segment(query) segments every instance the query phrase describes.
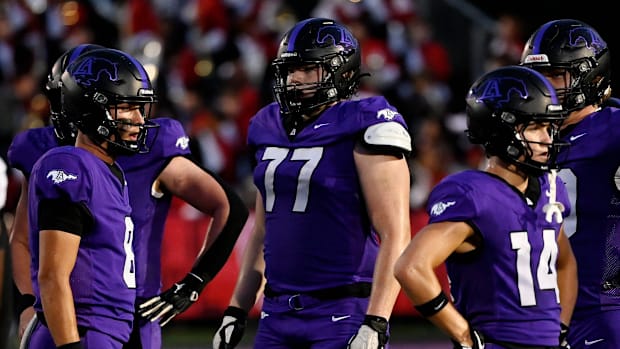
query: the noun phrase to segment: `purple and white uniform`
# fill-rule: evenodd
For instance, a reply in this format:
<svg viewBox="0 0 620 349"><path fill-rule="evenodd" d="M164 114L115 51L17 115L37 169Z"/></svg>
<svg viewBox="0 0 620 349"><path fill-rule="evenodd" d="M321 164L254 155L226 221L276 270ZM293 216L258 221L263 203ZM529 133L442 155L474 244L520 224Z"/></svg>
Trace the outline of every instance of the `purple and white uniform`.
<svg viewBox="0 0 620 349"><path fill-rule="evenodd" d="M310 343L322 343L323 347L345 347L348 339L356 332L364 317L369 298L346 297L334 300L321 300L305 295L309 292L361 282L371 282L379 245L368 216L353 156L354 147L366 129L380 123L398 123L403 131L407 128L402 116L382 97L373 97L360 100L341 102L327 109L290 140L284 128L278 104L273 103L260 110L250 122L248 137L249 146L255 150L256 167L254 171L254 183L262 195L265 212L265 225L264 256L266 265L265 274L269 287L280 296L265 298L254 348L272 348L306 346ZM293 298L296 306L291 306L291 296L302 294Z"/></svg>
<svg viewBox="0 0 620 349"><path fill-rule="evenodd" d="M538 182L529 184L539 186L540 190L528 190L525 195L495 175L480 171L468 170L444 178L431 192L428 202L429 223L448 222L466 222L482 237L481 248L464 255L454 254L445 260L455 306L474 328L482 332L489 340L540 346L557 346L560 329L560 316L559 292L555 266L558 253L557 241L561 227L560 223L546 221L543 206L548 203L549 184L547 175L538 178ZM557 177L556 200L565 206L564 216L568 214L570 210L566 189ZM540 193L539 199L534 192Z"/></svg>
<svg viewBox="0 0 620 349"><path fill-rule="evenodd" d="M76 262L70 277L78 325L88 330L87 334L92 331L106 334L120 344L128 340L132 326L135 297L135 262L132 248L133 226L126 183L122 183L106 163L84 149L68 146L54 148L47 152L35 164L32 170L29 186L29 219L30 233L29 240L32 253L31 273L34 292L36 297L35 308L38 312L43 312L40 300L38 277L39 255L39 236L40 230L38 222L39 204L42 200L54 200L61 199L84 205L92 216L93 226L82 236Z"/></svg>

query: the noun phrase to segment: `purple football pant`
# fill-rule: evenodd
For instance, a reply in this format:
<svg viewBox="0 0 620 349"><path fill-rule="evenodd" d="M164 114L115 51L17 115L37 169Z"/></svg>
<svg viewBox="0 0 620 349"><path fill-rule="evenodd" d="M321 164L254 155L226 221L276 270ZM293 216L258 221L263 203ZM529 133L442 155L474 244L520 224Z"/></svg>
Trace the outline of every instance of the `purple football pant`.
<svg viewBox="0 0 620 349"><path fill-rule="evenodd" d="M570 327L568 338L569 343L572 349L616 349L620 348L620 309L618 310L602 311L598 313L582 317L573 317Z"/></svg>
<svg viewBox="0 0 620 349"><path fill-rule="evenodd" d="M162 343L161 328L158 322L152 322L146 319L143 319L136 314L137 318L133 325L134 326L128 343L124 345L123 349L133 349L137 348L148 349L162 349Z"/></svg>
<svg viewBox="0 0 620 349"><path fill-rule="evenodd" d="M368 298L346 298L334 300L321 300L304 295L296 296L283 295L275 297L265 297L262 309L254 344L254 349L282 349L287 348L294 349L344 349L352 336L356 334L364 318L368 304Z"/></svg>
<svg viewBox="0 0 620 349"><path fill-rule="evenodd" d="M48 328L40 323L38 319L35 319L34 326L28 337L23 339L28 344L26 348L31 349L56 349L56 345L54 343L50 332ZM85 349L122 349L123 343L111 337L107 334L92 330L88 330L81 338L81 341Z"/></svg>

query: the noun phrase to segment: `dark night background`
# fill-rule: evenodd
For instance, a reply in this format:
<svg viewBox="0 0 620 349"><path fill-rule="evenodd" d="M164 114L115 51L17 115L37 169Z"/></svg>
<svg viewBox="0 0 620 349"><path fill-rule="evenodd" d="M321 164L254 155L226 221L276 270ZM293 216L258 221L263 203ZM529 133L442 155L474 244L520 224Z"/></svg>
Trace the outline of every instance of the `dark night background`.
<svg viewBox="0 0 620 349"><path fill-rule="evenodd" d="M612 67L617 67L620 60L620 39L618 35L619 21L612 17L613 10L611 6L612 2L599 0L589 1L531 0L514 1L490 0L470 0L471 3L488 15L494 18L503 13L517 14L526 23L525 32L531 34L537 27L550 20L565 18L570 18L583 21L594 27L608 44L612 56ZM620 97L620 72L612 75L613 96Z"/></svg>

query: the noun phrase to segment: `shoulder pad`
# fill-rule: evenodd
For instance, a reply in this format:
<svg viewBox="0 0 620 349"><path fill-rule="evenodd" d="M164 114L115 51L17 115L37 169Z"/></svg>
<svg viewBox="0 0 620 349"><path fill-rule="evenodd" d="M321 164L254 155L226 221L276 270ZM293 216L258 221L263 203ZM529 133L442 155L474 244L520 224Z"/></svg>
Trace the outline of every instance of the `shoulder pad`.
<svg viewBox="0 0 620 349"><path fill-rule="evenodd" d="M396 122L382 122L368 127L364 133L364 141L370 145L391 146L404 150L410 153L412 149L411 144L411 138L408 131L400 124Z"/></svg>

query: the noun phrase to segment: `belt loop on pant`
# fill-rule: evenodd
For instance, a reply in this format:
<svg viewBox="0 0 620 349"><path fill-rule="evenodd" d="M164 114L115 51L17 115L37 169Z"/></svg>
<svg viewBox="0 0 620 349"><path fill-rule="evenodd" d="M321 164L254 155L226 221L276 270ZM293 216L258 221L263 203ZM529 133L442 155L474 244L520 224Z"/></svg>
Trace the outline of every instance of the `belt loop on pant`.
<svg viewBox="0 0 620 349"><path fill-rule="evenodd" d="M304 308L300 298L301 295L300 294L296 294L289 297L288 302L289 307L293 310L300 311L298 310L303 310Z"/></svg>

